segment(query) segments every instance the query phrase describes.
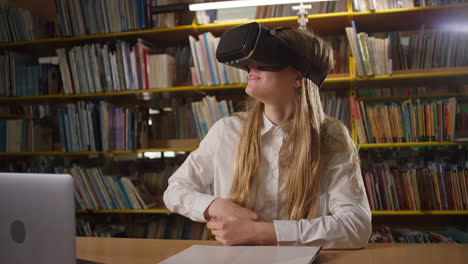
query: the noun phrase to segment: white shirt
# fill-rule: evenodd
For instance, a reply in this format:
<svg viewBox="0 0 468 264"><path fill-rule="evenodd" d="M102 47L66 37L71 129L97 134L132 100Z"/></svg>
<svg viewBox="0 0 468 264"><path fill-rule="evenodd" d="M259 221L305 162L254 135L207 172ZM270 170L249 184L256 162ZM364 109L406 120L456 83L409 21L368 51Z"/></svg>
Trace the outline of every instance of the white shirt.
<svg viewBox="0 0 468 264"><path fill-rule="evenodd" d="M260 169L260 187L254 211L267 221L273 221L276 233L278 244L302 244L312 246L322 246L326 248L360 248L366 245L371 233L371 214L359 167L357 171L358 184L353 185L348 181L352 168L353 162L350 153L345 152L333 153L326 168L322 170L321 188L316 217L312 219L289 220L285 210L286 194L286 173L279 169L278 163L279 151L282 145L285 135L282 129L274 125L264 114L261 132L262 153L264 160ZM198 149L191 153L180 167L169 179L169 183L164 195L164 201L168 209L185 216L195 221L205 222L204 212L213 200L217 198L228 198L233 177L235 156L239 137L243 126L241 119L235 116L223 118L215 123L201 143Z"/></svg>

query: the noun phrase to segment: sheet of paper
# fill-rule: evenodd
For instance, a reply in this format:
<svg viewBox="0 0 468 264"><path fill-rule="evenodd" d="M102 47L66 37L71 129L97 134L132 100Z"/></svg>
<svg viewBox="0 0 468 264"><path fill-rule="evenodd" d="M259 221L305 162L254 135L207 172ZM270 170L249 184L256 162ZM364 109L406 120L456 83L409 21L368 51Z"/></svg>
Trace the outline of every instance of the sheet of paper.
<svg viewBox="0 0 468 264"><path fill-rule="evenodd" d="M294 246L212 246L194 245L189 248L184 250L160 263L167 264L180 263L203 264L211 263L236 264L264 264L307 264L312 263L320 251L320 247Z"/></svg>

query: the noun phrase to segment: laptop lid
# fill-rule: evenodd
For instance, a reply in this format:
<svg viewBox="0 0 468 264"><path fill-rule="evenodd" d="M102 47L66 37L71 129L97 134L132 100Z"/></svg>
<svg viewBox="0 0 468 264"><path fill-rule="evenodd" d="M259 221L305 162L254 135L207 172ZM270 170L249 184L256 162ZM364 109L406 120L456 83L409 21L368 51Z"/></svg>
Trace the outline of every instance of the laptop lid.
<svg viewBox="0 0 468 264"><path fill-rule="evenodd" d="M64 174L38 174L16 173L0 173L0 263L13 263L17 264L30 263L45 263L52 264L59 263L68 264L75 263L75 235L74 188L72 176Z"/></svg>

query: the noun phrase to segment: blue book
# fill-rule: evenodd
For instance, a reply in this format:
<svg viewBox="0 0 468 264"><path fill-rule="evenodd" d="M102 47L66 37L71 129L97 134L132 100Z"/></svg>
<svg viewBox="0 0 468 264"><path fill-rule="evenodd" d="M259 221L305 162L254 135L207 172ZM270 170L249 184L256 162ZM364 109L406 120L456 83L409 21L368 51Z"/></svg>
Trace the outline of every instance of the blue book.
<svg viewBox="0 0 468 264"><path fill-rule="evenodd" d="M64 151L66 151L66 142L65 133L64 124L63 113L63 109L58 109L57 114L59 124L60 140L61 145Z"/></svg>
<svg viewBox="0 0 468 264"><path fill-rule="evenodd" d="M192 116L193 114L194 120L193 118L196 127L197 133L201 140L202 136L202 130L200 120L197 114L196 107L193 102L192 104Z"/></svg>
<svg viewBox="0 0 468 264"><path fill-rule="evenodd" d="M120 208L117 197L116 196L116 192L115 194L114 189L112 186L113 183L111 177L109 176L102 175L102 171L101 174L101 179L108 193L110 199L111 205L111 209L120 209Z"/></svg>
<svg viewBox="0 0 468 264"><path fill-rule="evenodd" d="M216 65L214 65L215 61L214 53L213 55L211 52L210 45L208 37L208 33L203 33L203 38L205 50L206 53L209 66L211 77L213 81L213 85L219 85L220 83L215 73L216 69L215 70Z"/></svg>
<svg viewBox="0 0 468 264"><path fill-rule="evenodd" d="M122 182L121 181L121 177L115 177L114 179L117 184L117 188L118 187L121 194L121 197L126 205L128 209L134 209L131 204L124 187Z"/></svg>
<svg viewBox="0 0 468 264"><path fill-rule="evenodd" d="M91 185L92 190L88 190L90 191L94 191L98 199L101 208L96 208L99 209L109 209L105 199L102 192L103 192L97 182L96 176L93 169L81 169L83 173L87 175L87 179L88 178Z"/></svg>

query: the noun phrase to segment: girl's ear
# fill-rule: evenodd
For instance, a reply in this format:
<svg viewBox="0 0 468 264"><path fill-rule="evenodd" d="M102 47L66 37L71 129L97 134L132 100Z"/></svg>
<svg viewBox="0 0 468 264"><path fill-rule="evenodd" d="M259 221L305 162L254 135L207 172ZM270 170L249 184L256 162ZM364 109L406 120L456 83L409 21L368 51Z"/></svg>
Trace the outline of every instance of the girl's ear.
<svg viewBox="0 0 468 264"><path fill-rule="evenodd" d="M303 76L302 73L298 72L296 78L294 82L294 87L297 88L301 87L302 83Z"/></svg>

